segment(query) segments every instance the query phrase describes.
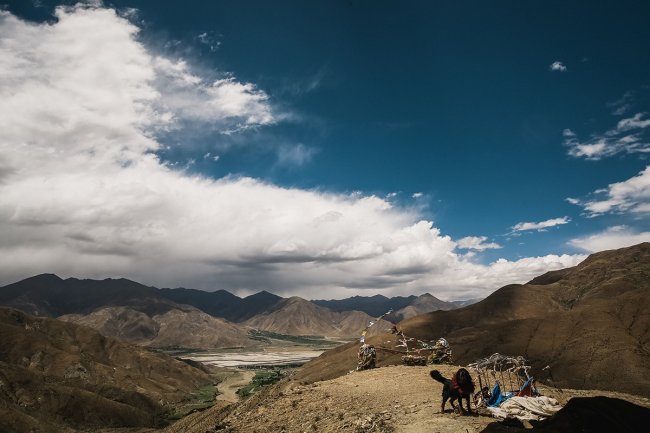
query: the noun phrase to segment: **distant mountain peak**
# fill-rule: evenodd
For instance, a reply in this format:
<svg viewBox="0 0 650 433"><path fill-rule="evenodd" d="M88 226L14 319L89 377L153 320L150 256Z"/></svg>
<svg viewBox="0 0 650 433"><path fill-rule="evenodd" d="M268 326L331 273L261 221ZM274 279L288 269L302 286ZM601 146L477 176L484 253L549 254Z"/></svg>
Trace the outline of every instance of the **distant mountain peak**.
<svg viewBox="0 0 650 433"><path fill-rule="evenodd" d="M281 297L265 290L263 290L258 292L251 295L245 297L244 299L259 298L276 298L281 299Z"/></svg>
<svg viewBox="0 0 650 433"><path fill-rule="evenodd" d="M64 281L58 275L51 273L45 273L21 280L24 281L29 281L50 282L48 281L55 282L59 282Z"/></svg>

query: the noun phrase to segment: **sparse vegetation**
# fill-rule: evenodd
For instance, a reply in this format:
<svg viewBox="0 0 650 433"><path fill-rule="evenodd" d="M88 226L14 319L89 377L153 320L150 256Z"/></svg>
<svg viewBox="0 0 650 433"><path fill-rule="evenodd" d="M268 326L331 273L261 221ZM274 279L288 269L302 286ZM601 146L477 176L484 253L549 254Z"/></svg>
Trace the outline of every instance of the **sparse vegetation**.
<svg viewBox="0 0 650 433"><path fill-rule="evenodd" d="M558 301L562 306L565 310L571 310L578 300L579 299L576 298L572 299L559 299Z"/></svg>
<svg viewBox="0 0 650 433"><path fill-rule="evenodd" d="M340 344L340 342L327 339L321 336L305 336L287 335L268 331L264 331L256 329L249 330L249 338L257 341L261 341L270 344L274 340L285 341L301 345L317 346L322 347L332 347Z"/></svg>
<svg viewBox="0 0 650 433"><path fill-rule="evenodd" d="M245 398L252 394L260 388L274 384L281 380L285 376L285 372L280 369L265 369L257 372L249 384L238 390L237 393L240 397Z"/></svg>
<svg viewBox="0 0 650 433"><path fill-rule="evenodd" d="M166 347L160 347L152 348L152 350L166 354L174 357L178 357L183 356L189 354L199 353L203 353L208 352L208 349L192 348L173 346L168 346Z"/></svg>
<svg viewBox="0 0 650 433"><path fill-rule="evenodd" d="M218 382L207 384L201 386L193 393L191 398L181 404L176 406L167 417L168 420L177 420L189 414L197 411L204 410L214 405L216 395L218 394L217 388Z"/></svg>

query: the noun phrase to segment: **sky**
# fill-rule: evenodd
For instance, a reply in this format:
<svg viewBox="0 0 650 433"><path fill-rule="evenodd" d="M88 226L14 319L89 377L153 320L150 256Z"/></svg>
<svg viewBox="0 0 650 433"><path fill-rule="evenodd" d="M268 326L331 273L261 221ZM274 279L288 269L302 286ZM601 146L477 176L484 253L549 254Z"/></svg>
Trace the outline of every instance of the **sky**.
<svg viewBox="0 0 650 433"><path fill-rule="evenodd" d="M322 299L381 294L388 296L430 293L444 300L482 298L505 284L525 282L547 271L576 265L590 253L650 241L650 25L650 6L647 2L479 1L432 2L348 1L92 1L0 0L0 285L41 273L80 278L130 278L148 285L230 291L243 296L264 289L280 295Z"/></svg>

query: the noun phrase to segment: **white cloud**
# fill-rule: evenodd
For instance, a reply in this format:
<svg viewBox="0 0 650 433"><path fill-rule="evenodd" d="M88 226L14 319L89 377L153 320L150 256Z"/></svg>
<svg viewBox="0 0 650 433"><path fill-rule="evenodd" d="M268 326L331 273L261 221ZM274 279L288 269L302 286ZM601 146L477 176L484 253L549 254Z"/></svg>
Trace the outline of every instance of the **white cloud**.
<svg viewBox="0 0 650 433"><path fill-rule="evenodd" d="M276 120L266 94L250 83L241 83L230 77L213 80L197 76L183 59L174 60L150 52L136 40L139 29L112 10L79 6L72 8L56 8L57 24L31 24L18 19L7 12L0 12L2 44L3 99L2 116L5 127L3 134L5 139L16 139L15 134L26 134L25 119L36 116L37 122L28 129L30 137L19 137L28 142L42 143L43 138L67 141L67 148L72 154L78 143L68 140L86 135L80 139L98 141L115 134L124 134L125 153L158 150L158 144L152 139L160 132L180 127L186 122L200 122L202 128L213 127L229 132L272 123ZM141 129L146 129L148 134L139 134ZM69 99L74 103L62 104Z"/></svg>
<svg viewBox="0 0 650 433"><path fill-rule="evenodd" d="M317 152L316 148L306 146L301 143L294 145L284 145L279 147L277 153L278 163L282 165L288 165L301 166L311 161L313 157Z"/></svg>
<svg viewBox="0 0 650 433"><path fill-rule="evenodd" d="M187 64L184 60L173 61L164 57L158 56L153 58L152 64L156 79L154 84L160 92L161 97L157 102L159 106L157 110L175 114L169 120L176 123L187 121L196 121L201 122L205 125L212 125L226 133L231 133L259 125L267 125L277 121L268 102L268 96L265 92L258 90L254 84L238 82L234 77L221 78L213 81L202 78L190 72Z"/></svg>
<svg viewBox="0 0 650 433"><path fill-rule="evenodd" d="M513 232L536 230L540 231L552 227L566 224L571 221L570 218L565 216L565 217L550 219L545 221L537 222L521 222L512 227Z"/></svg>
<svg viewBox="0 0 650 433"><path fill-rule="evenodd" d="M575 137L576 135L571 129L567 128L563 130L563 136L566 137Z"/></svg>
<svg viewBox="0 0 650 433"><path fill-rule="evenodd" d="M648 166L637 175L625 181L610 184L606 188L594 191L593 195L595 198L583 201L574 199L575 203L582 206L587 215L591 216L595 216L607 213L621 213L644 214L650 214L650 166Z"/></svg>
<svg viewBox="0 0 650 433"><path fill-rule="evenodd" d="M609 228L602 232L594 234L589 236L573 239L569 241L570 245L591 253L606 250L626 247L644 242L650 242L650 232L637 232L626 226L615 226Z"/></svg>
<svg viewBox="0 0 650 433"><path fill-rule="evenodd" d="M644 113L637 113L629 118L622 119L617 123L616 127L601 134L595 134L588 140L584 141L580 140L574 132L569 129L563 130L564 142L569 149L568 154L577 158L584 158L588 160L597 160L615 155L621 153L633 154L638 153L650 153L650 138L644 129L650 127L650 119L643 119L648 116Z"/></svg>
<svg viewBox="0 0 650 433"><path fill-rule="evenodd" d="M196 36L197 41L203 45L209 48L210 52L216 52L222 44L220 40L219 40L222 36L213 32L202 32Z"/></svg>
<svg viewBox="0 0 650 433"><path fill-rule="evenodd" d="M459 248L464 249L471 249L481 251L488 249L499 249L503 247L497 243L491 242L486 242L488 238L485 236L475 237L477 236L469 236L458 240L457 243Z"/></svg>
<svg viewBox="0 0 650 433"><path fill-rule="evenodd" d="M339 194L282 187L249 178L208 179L163 165L154 152L163 147L155 135L186 120L207 123L221 131L266 124L275 120L267 95L249 83L239 83L232 77L214 82L194 72L189 64L155 55L137 39L138 28L109 9L78 7L57 10L58 22L34 25L0 11L0 142L0 285L38 273L53 272L62 275L95 278L123 276L154 285L249 291L263 289L309 297L344 296L362 292L404 294L431 291L446 298L483 296L506 283L522 282L548 270L574 265L585 256L546 256L481 265L453 252L458 245L410 208L394 207L388 200L362 194Z"/></svg>
<svg viewBox="0 0 650 433"><path fill-rule="evenodd" d="M439 274L430 276L430 284L435 287L443 287L446 278L453 278L455 289L454 298L459 299L469 299L474 295L481 292L467 288L485 285L493 287L501 286L505 284L526 282L548 271L575 266L587 257L586 255L550 255L538 257L528 257L513 261L500 259L486 266L478 265L472 271L470 266L464 265L467 269L460 272L452 267ZM449 293L442 293L443 299L450 299Z"/></svg>
<svg viewBox="0 0 650 433"><path fill-rule="evenodd" d="M567 71L567 67L560 61L555 61L550 65L549 66L549 70L552 71L565 72Z"/></svg>
<svg viewBox="0 0 650 433"><path fill-rule="evenodd" d="M423 193L421 192L417 192L412 194L412 198L417 199L422 197L423 195Z"/></svg>
<svg viewBox="0 0 650 433"><path fill-rule="evenodd" d="M650 119L641 119L648 115L645 113L636 113L632 118L628 118L620 120L617 125L617 130L622 131L626 131L634 129L641 129L645 128L650 127Z"/></svg>
<svg viewBox="0 0 650 433"><path fill-rule="evenodd" d="M606 104L613 109L612 114L618 116L622 115L629 111L632 107L632 103L634 102L635 97L633 91L628 91L623 94L623 96L617 100L613 102Z"/></svg>
<svg viewBox="0 0 650 433"><path fill-rule="evenodd" d="M221 158L220 157L219 155L214 155L210 152L207 152L207 153L203 155L203 159L208 160L208 159L216 162L217 161Z"/></svg>

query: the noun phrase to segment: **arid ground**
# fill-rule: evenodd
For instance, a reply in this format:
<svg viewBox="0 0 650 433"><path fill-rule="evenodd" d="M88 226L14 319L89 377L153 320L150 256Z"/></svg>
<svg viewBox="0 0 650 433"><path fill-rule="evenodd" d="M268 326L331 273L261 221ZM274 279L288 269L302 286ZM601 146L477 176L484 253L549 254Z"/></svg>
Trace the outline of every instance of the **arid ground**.
<svg viewBox="0 0 650 433"><path fill-rule="evenodd" d="M225 408L221 405L192 415L165 429L163 433L252 432L387 432L406 433L427 432L436 433L479 432L497 420L487 415L462 416L451 412L440 413L441 384L432 380L429 376L430 367L389 366L361 372L354 372L338 378L306 385L291 381L285 381L254 396L242 403ZM650 409L650 399L621 393L585 390L557 389L541 386L540 391L564 404L571 398L601 395L627 400ZM457 370L458 366L440 366L440 371L448 378Z"/></svg>

